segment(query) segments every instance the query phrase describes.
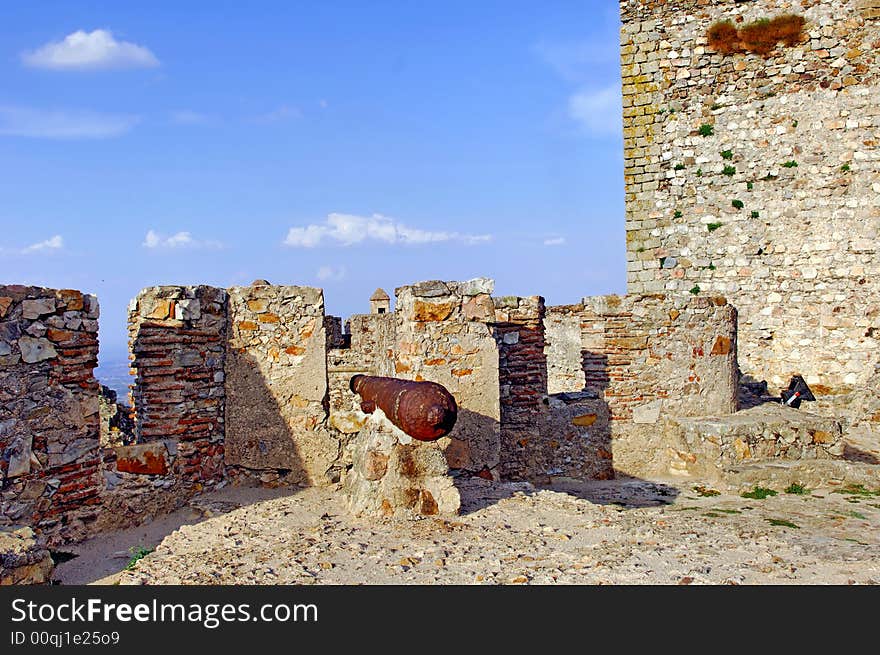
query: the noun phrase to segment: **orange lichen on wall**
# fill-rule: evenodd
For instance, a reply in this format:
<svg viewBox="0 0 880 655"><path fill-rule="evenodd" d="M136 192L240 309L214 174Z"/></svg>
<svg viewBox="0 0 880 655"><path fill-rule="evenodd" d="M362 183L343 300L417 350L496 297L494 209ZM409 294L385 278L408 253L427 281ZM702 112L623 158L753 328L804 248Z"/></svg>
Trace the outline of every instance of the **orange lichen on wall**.
<svg viewBox="0 0 880 655"><path fill-rule="evenodd" d="M799 43L803 38L803 30L806 20L801 16L788 14L769 19L761 19L737 29L731 21L723 21L713 24L709 29L707 34L709 46L722 54L749 52L766 57L780 42L790 47Z"/></svg>

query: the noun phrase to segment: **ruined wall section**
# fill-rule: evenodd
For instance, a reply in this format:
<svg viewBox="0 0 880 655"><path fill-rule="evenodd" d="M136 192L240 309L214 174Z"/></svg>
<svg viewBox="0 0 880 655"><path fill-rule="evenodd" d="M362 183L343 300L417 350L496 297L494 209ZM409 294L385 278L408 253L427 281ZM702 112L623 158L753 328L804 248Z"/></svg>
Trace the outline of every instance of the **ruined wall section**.
<svg viewBox="0 0 880 655"><path fill-rule="evenodd" d="M137 445L117 449L117 454L126 463L116 466L121 474L170 476L168 484L173 480L191 484L211 485L224 479L224 437L226 317L227 296L224 290L206 286L162 286L143 289L131 303L129 309L130 346L135 383L132 390Z"/></svg>
<svg viewBox="0 0 880 655"><path fill-rule="evenodd" d="M604 327L599 355L586 361L605 360L606 376L592 376L598 382L592 389L601 394L610 405L612 420L648 424L655 423L659 415L686 416L727 415L737 410L737 311L722 297L688 299L657 296L610 296L584 298L585 344L595 348L599 323Z"/></svg>
<svg viewBox="0 0 880 655"><path fill-rule="evenodd" d="M556 459L557 467L572 475L571 462L580 458L597 464L597 459L613 459L614 468L633 475L648 473L666 451L662 443L662 421L670 417L729 415L737 410L737 313L724 298L666 298L661 295L612 296L586 297L581 305L548 308L548 322L558 318L571 322L577 317L581 327L581 351L567 350L568 363L549 363L550 370L572 368L575 360L583 367L586 391L602 402L598 405L586 399L559 397L550 399L551 410L571 415L571 425L585 428L590 439L589 450L579 453L569 461ZM563 427L556 419L551 418L557 432ZM558 352L547 348L548 357L555 357Z"/></svg>
<svg viewBox="0 0 880 655"><path fill-rule="evenodd" d="M548 359L545 353L545 305L542 296L526 297L503 297L494 299L495 313L492 331L498 345L499 361L500 418L500 476L506 479L527 479L537 460L536 449L551 447L547 440L539 438L540 417L548 410L545 401L548 389Z"/></svg>
<svg viewBox="0 0 880 655"><path fill-rule="evenodd" d="M457 423L451 434L440 440L451 468L496 476L500 460L500 421L499 350L490 323L495 322L495 304L491 296L494 286L491 280L480 278L466 282L429 281L396 289L396 342L394 350L394 375L403 379L428 380L442 384L454 395L459 408Z"/></svg>
<svg viewBox="0 0 880 655"><path fill-rule="evenodd" d="M98 353L97 337L99 309L97 299L77 291L11 285L0 287L0 450L3 454L2 473L5 484L0 494L0 526L24 524L38 528L54 543L83 538L97 514L101 483L100 475L98 383L93 375Z"/></svg>
<svg viewBox="0 0 880 655"><path fill-rule="evenodd" d="M835 0L675 1L621 0L628 291L632 293L725 294L740 312L740 361L744 373L778 388L786 385L791 374L799 371L818 392L863 384L880 360L877 239L880 228L880 65L878 58L880 10L875 0ZM805 17L805 40L792 47L779 44L767 58L752 53L720 55L707 44L707 31L716 21L730 19L736 26L790 12Z"/></svg>
<svg viewBox="0 0 880 655"><path fill-rule="evenodd" d="M339 475L332 470L340 454L339 440L327 430L328 409L327 342L323 293L321 289L295 286L256 285L229 289L228 343L226 369L226 464L260 476L262 481L318 485L331 484Z"/></svg>

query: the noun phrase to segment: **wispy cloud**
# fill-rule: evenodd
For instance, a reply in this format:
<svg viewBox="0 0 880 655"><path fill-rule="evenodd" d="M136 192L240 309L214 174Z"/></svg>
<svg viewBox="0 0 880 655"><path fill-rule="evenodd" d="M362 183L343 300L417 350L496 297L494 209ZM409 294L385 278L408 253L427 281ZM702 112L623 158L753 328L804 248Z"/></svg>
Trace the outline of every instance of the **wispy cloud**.
<svg viewBox="0 0 880 655"><path fill-rule="evenodd" d="M584 81L596 66L618 62L620 54L617 37L612 39L597 38L586 41L562 42L541 41L534 46L534 51L564 79L580 83Z"/></svg>
<svg viewBox="0 0 880 655"><path fill-rule="evenodd" d="M139 116L112 114L77 110L46 110L14 106L0 106L0 135L55 139L99 139L117 137L130 131L140 120Z"/></svg>
<svg viewBox="0 0 880 655"><path fill-rule="evenodd" d="M205 126L214 124L218 122L217 117L207 114L191 110L177 110L170 113L171 120L174 124L181 125Z"/></svg>
<svg viewBox="0 0 880 655"><path fill-rule="evenodd" d="M299 109L295 107L287 105L283 105L273 110L256 116L251 121L259 124L270 124L300 118L302 115Z"/></svg>
<svg viewBox="0 0 880 655"><path fill-rule="evenodd" d="M534 46L534 51L557 75L571 85L565 105L565 115L568 121L577 125L581 134L593 138L618 137L622 132L622 100L619 73L619 21L615 7L597 17L595 23L590 28L590 37L579 41L541 41Z"/></svg>
<svg viewBox="0 0 880 655"><path fill-rule="evenodd" d="M556 246L565 245L566 241L565 237L552 237L548 238L543 241L544 246Z"/></svg>
<svg viewBox="0 0 880 655"><path fill-rule="evenodd" d="M147 68L159 66L159 59L146 47L129 42L116 40L111 31L97 29L91 32L80 30L67 35L62 41L50 42L35 50L22 53L21 60L28 67L64 71L78 71L108 69Z"/></svg>
<svg viewBox="0 0 880 655"><path fill-rule="evenodd" d="M317 278L322 281L336 281L344 279L346 277L347 271L345 267L340 267L336 268L331 266L321 266L316 273Z"/></svg>
<svg viewBox="0 0 880 655"><path fill-rule="evenodd" d="M19 252L24 255L55 252L63 248L64 244L62 235L55 235L48 239L28 246Z"/></svg>
<svg viewBox="0 0 880 655"><path fill-rule="evenodd" d="M423 230L409 227L396 220L377 214L367 217L336 213L330 213L324 223L290 228L283 243L288 246L312 248L327 242L347 246L368 242L411 245L437 242L456 241L469 245L490 241L492 235L474 235L455 232Z"/></svg>
<svg viewBox="0 0 880 655"><path fill-rule="evenodd" d="M583 89L572 95L568 102L568 111L570 118L577 122L583 131L589 135L597 137L610 136L616 136L622 132L622 95L620 85L616 84L607 87L596 89Z"/></svg>
<svg viewBox="0 0 880 655"><path fill-rule="evenodd" d="M187 248L191 249L202 248L222 248L223 244L216 240L202 240L194 239L189 231L180 231L170 236L166 236L151 229L147 233L142 246L151 250L168 249L180 249Z"/></svg>

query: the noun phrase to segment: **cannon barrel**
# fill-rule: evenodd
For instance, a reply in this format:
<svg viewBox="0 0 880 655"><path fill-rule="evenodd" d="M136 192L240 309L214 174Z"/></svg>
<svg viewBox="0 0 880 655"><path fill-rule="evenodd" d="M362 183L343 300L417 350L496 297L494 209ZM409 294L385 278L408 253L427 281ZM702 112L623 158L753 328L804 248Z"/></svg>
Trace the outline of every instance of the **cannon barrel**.
<svg viewBox="0 0 880 655"><path fill-rule="evenodd" d="M455 399L445 387L434 382L401 380L396 378L361 375L354 375L350 382L350 389L362 398L361 407L365 413L372 413L377 406L382 409L388 419L396 426L415 439L422 441L433 441L442 437L450 432L454 426L457 418L457 405Z"/></svg>

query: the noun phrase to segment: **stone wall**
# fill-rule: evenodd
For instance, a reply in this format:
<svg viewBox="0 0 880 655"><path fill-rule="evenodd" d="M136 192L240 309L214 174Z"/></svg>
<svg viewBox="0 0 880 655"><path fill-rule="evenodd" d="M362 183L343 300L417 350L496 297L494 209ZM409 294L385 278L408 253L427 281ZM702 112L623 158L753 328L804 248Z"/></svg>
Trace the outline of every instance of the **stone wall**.
<svg viewBox="0 0 880 655"><path fill-rule="evenodd" d="M490 324L495 322L495 304L491 296L494 284L491 280L481 278L465 282L424 282L396 289L394 375L403 379L428 380L442 384L454 395L459 408L458 420L451 434L441 440L450 468L496 476L500 460L500 432L501 410L499 372L499 350Z"/></svg>
<svg viewBox="0 0 880 655"><path fill-rule="evenodd" d="M264 482L283 481L287 483L317 485L328 484L339 478L336 464L340 454L340 441L327 430L328 407L327 348L323 291L308 287L256 285L229 289L228 342L226 369L226 463L260 475Z"/></svg>
<svg viewBox="0 0 880 655"><path fill-rule="evenodd" d="M132 393L135 416L135 434L138 445L121 452L126 463L116 467L121 473L167 475L190 483L211 484L224 480L224 440L225 368L227 294L224 290L206 286L164 286L144 289L131 303L129 309L130 344L135 382Z"/></svg>
<svg viewBox="0 0 880 655"><path fill-rule="evenodd" d="M534 468L535 450L547 445L538 433L539 418L546 410L544 401L548 391L548 359L545 353L544 298L537 296L527 298L505 297L494 299L495 311L492 331L498 345L499 359L500 413L500 476L509 479L525 479Z"/></svg>
<svg viewBox="0 0 880 655"><path fill-rule="evenodd" d="M799 371L819 393L863 384L879 359L880 304L877 300L880 277L877 243L880 215L880 130L878 35L880 12L876 0L759 0L675 1L621 0L628 291L632 293L725 294L740 312L739 360L744 373L778 388L786 385L791 374ZM755 54L719 54L707 44L707 31L716 21L730 19L738 28L754 20L789 13L801 15L807 20L803 42L791 47L780 44L766 58Z"/></svg>
<svg viewBox="0 0 880 655"><path fill-rule="evenodd" d="M577 319L581 330L581 349L547 347L550 371L571 371L579 363L585 373L583 390L601 402L597 404L587 398L550 398L551 408L570 413L572 425L587 428L593 435L588 454L576 448L563 455L570 460L543 457L544 466L553 461L570 476L576 471L571 462L613 458L613 465L618 470L638 476L651 471L652 459L663 452L661 422L662 418L732 414L737 408L737 313L723 298L666 298L662 295L585 297L582 304L548 309L546 323L571 324ZM569 382L569 376L550 381L551 386L558 388ZM545 433L544 446L555 438ZM559 430L558 422L551 416L548 420ZM565 355L567 362L551 361Z"/></svg>
<svg viewBox="0 0 880 655"><path fill-rule="evenodd" d="M97 335L99 309L96 297L71 290L58 290L20 286L0 286L0 450L3 454L2 472L4 483L0 496L0 527L21 523L36 527L56 540L80 538L97 513L100 487L99 419L98 384L92 372L97 363L98 345Z"/></svg>

